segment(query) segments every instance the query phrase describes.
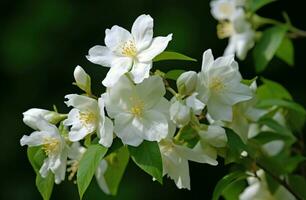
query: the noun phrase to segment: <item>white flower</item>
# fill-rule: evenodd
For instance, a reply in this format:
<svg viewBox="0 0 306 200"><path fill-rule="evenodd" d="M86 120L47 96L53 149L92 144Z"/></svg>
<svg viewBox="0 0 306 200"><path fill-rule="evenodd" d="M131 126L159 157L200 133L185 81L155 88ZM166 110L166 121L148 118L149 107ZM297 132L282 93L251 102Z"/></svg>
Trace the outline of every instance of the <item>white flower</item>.
<svg viewBox="0 0 306 200"><path fill-rule="evenodd" d="M198 93L194 92L192 95L188 96L185 100L187 106L192 110L194 114L198 115L201 114L201 113L205 106L206 105L202 103L197 97Z"/></svg>
<svg viewBox="0 0 306 200"><path fill-rule="evenodd" d="M105 42L106 46L95 46L90 49L88 53L87 59L92 62L103 66L110 67L110 69L106 77L102 82L104 86L109 87L113 86L118 81L121 76L127 72L130 72L132 78L135 83L141 83L144 79L149 77L149 72L152 66L152 59L163 51L167 47L168 43L172 38L172 34L170 34L166 37L157 37L153 38L153 20L150 15L140 15L135 21L132 27L131 33L123 28L115 25L110 29L106 29Z"/></svg>
<svg viewBox="0 0 306 200"><path fill-rule="evenodd" d="M190 182L189 167L188 160L200 163L206 163L212 165L216 165L219 163L214 159L213 159L205 154L207 153L203 151L201 146L199 143L192 149L187 147L174 144L170 137L166 139L162 140L159 144L160 149L162 157L163 165L163 175L167 174L170 178L174 180L175 183L179 189L185 188L190 189Z"/></svg>
<svg viewBox="0 0 306 200"><path fill-rule="evenodd" d="M269 191L265 176L265 175L262 169L256 172L256 173L259 178L254 177L250 177L247 179L249 184L249 186L240 194L239 199L240 200L295 200L295 197L288 191L282 186L279 186L278 188L273 194Z"/></svg>
<svg viewBox="0 0 306 200"><path fill-rule="evenodd" d="M113 126L112 122L109 118L105 117L104 106L104 101L102 97L97 100L85 96L74 94L64 96L69 100L65 102L68 106L73 106L74 108L69 112L68 117L64 122L64 126L72 126L69 133L69 140L74 142L82 139L86 136L96 131L99 138L100 138L99 143L106 147L110 147L112 143L113 139Z"/></svg>
<svg viewBox="0 0 306 200"><path fill-rule="evenodd" d="M55 183L58 184L65 179L66 164L67 156L67 149L65 141L63 137L61 136L57 127L47 122L44 118L40 117L33 117L35 120L35 127L38 129L29 135L30 136L25 135L21 138L20 143L22 146L27 145L31 147L36 146L41 146L43 150L47 156L44 161L39 171L39 172L44 179L47 176L50 170L55 176Z"/></svg>
<svg viewBox="0 0 306 200"><path fill-rule="evenodd" d="M134 85L126 76L122 76L115 86L107 89L107 93L106 102L105 100L106 109L110 117L114 118L114 131L124 144L135 146L137 146L141 144L143 140L154 141L159 141L167 136L169 127L167 116L163 113L168 111L161 111L159 107L163 104L164 100L165 88L162 79L157 76L153 76L145 80L140 84Z"/></svg>
<svg viewBox="0 0 306 200"><path fill-rule="evenodd" d="M215 19L220 21L223 20L231 20L236 11L237 3L236 5L236 0L214 0L210 2L211 9L211 13Z"/></svg>
<svg viewBox="0 0 306 200"><path fill-rule="evenodd" d="M200 141L203 151L205 151L206 155L210 157L212 159L217 159L217 148L221 148L226 146L227 142L227 139L225 131L223 128L217 125L210 125L206 127L202 127L201 130L198 131L198 133L200 137Z"/></svg>
<svg viewBox="0 0 306 200"><path fill-rule="evenodd" d="M193 93L195 91L197 82L197 73L193 71L189 71L181 74L178 78L176 84L177 82L177 87L180 94L185 95L189 95Z"/></svg>
<svg viewBox="0 0 306 200"><path fill-rule="evenodd" d="M36 123L37 117L41 117L45 119L47 121L51 123L55 124L61 120L66 116L58 113L56 112L43 109L36 108L32 108L23 113L23 122L27 125L33 129L37 130L38 129L36 125L38 124Z"/></svg>
<svg viewBox="0 0 306 200"><path fill-rule="evenodd" d="M245 19L245 13L243 9L237 9L235 12L233 17L231 21L221 22L217 27L217 29L218 37L222 39L225 38L229 37L229 42L224 52L224 55L236 55L240 60L244 60L246 56L248 51L254 46L255 42L255 32L252 28L251 24Z"/></svg>
<svg viewBox="0 0 306 200"><path fill-rule="evenodd" d="M198 73L198 87L197 85L198 98L206 105L208 110L208 114L215 120L219 120L232 121L232 106L237 103L248 100L252 98L252 93L249 87L241 83L242 78L240 73L238 70L238 63L235 61L233 56L218 57L215 61L210 49L203 53L202 71Z"/></svg>
<svg viewBox="0 0 306 200"><path fill-rule="evenodd" d="M76 83L77 86L88 94L91 94L91 79L90 77L84 70L81 66L77 66L74 71L74 76Z"/></svg>
<svg viewBox="0 0 306 200"><path fill-rule="evenodd" d="M191 109L182 102L181 102L174 97L173 103L171 105L169 110L170 118L172 121L180 127L182 127L188 124L191 118Z"/></svg>

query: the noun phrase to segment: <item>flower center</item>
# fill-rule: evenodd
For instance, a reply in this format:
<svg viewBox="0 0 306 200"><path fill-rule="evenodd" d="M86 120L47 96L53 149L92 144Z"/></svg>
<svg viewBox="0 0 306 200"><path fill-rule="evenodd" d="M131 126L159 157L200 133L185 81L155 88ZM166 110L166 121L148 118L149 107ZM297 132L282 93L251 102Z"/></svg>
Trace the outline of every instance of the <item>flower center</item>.
<svg viewBox="0 0 306 200"><path fill-rule="evenodd" d="M129 40L123 44L122 49L122 53L121 51L122 55L124 55L130 57L135 57L137 53L137 51L136 46L134 41L130 40Z"/></svg>
<svg viewBox="0 0 306 200"><path fill-rule="evenodd" d="M218 78L213 78L210 83L209 86L210 89L216 92L219 92L225 88L225 86L223 82Z"/></svg>
<svg viewBox="0 0 306 200"><path fill-rule="evenodd" d="M233 24L229 22L223 21L224 22L220 22L217 26L217 35L219 39L223 39L229 37L234 33L234 29Z"/></svg>
<svg viewBox="0 0 306 200"><path fill-rule="evenodd" d="M85 125L87 125L95 123L96 119L96 115L94 113L90 112L80 112L79 115L80 121Z"/></svg>
<svg viewBox="0 0 306 200"><path fill-rule="evenodd" d="M54 138L45 138L44 141L44 143L42 147L43 150L46 154L48 157L50 154L57 153L59 151L60 147L60 141L58 139Z"/></svg>
<svg viewBox="0 0 306 200"><path fill-rule="evenodd" d="M136 117L141 117L143 113L144 107L144 102L142 100L138 100L134 102L134 104L130 110L131 113Z"/></svg>
<svg viewBox="0 0 306 200"><path fill-rule="evenodd" d="M224 3L220 5L219 8L220 12L221 12L226 15L231 15L231 14L233 11L233 7L230 5L232 4Z"/></svg>

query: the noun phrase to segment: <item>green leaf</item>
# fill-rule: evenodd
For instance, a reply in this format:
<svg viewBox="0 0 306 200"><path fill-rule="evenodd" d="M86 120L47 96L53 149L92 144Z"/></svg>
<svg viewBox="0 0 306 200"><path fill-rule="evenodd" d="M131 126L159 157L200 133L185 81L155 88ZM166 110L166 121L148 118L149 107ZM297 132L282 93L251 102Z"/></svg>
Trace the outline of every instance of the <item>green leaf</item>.
<svg viewBox="0 0 306 200"><path fill-rule="evenodd" d="M294 131L296 131L302 134L306 119L306 115L300 112L298 112L294 110L289 110L286 116L286 119L289 127Z"/></svg>
<svg viewBox="0 0 306 200"><path fill-rule="evenodd" d="M250 8L252 12L255 12L262 7L268 4L277 1L275 0L252 0L251 3L251 4Z"/></svg>
<svg viewBox="0 0 306 200"><path fill-rule="evenodd" d="M177 60L192 61L196 62L197 60L195 59L180 53L174 52L164 51L153 59L154 62L166 60Z"/></svg>
<svg viewBox="0 0 306 200"><path fill-rule="evenodd" d="M185 70L172 70L168 71L165 75L165 77L166 79L177 80L177 79L181 74L185 72Z"/></svg>
<svg viewBox="0 0 306 200"><path fill-rule="evenodd" d="M270 98L277 99L285 99L292 100L292 96L291 95L287 90L286 88L285 88L280 84L271 80L265 79L266 78L261 78L263 84L257 88L256 92L258 100L259 99L272 99Z"/></svg>
<svg viewBox="0 0 306 200"><path fill-rule="evenodd" d="M39 172L39 171L41 167L46 156L41 148L42 147L28 147L27 152L28 158L33 168L36 173L36 186L37 188L44 200L49 200L51 196L53 188L54 182L54 176L50 171L47 176L48 177L42 178Z"/></svg>
<svg viewBox="0 0 306 200"><path fill-rule="evenodd" d="M27 154L29 161L31 164L33 168L36 173L39 173L39 171L41 167L46 156L41 148L42 147L28 147L27 150Z"/></svg>
<svg viewBox="0 0 306 200"><path fill-rule="evenodd" d="M252 140L256 140L258 143L262 145L272 141L277 140L290 141L291 143L292 139L290 136L289 136L277 133L278 132L260 132L259 134L252 138Z"/></svg>
<svg viewBox="0 0 306 200"><path fill-rule="evenodd" d="M295 111L303 115L306 115L306 109L305 111L304 107L297 103L292 101L281 99L266 99L258 101L256 107L261 108L268 108L273 106L277 106L291 110Z"/></svg>
<svg viewBox="0 0 306 200"><path fill-rule="evenodd" d="M232 184L236 182L244 179L248 177L248 176L245 172L239 171L235 171L225 176L220 180L218 182L215 188L213 193L213 197L212 200L218 200L221 196L224 191Z"/></svg>
<svg viewBox="0 0 306 200"><path fill-rule="evenodd" d="M235 181L227 187L224 190L222 194L225 200L235 200L239 199L239 196L243 191L246 187L246 181L242 180L237 180L239 181Z"/></svg>
<svg viewBox="0 0 306 200"><path fill-rule="evenodd" d="M258 77L257 76L252 79L245 79L241 80L241 84L242 83L249 86L255 81L256 81Z"/></svg>
<svg viewBox="0 0 306 200"><path fill-rule="evenodd" d="M306 199L306 181L304 177L297 175L289 175L289 184L294 191L302 198L300 199Z"/></svg>
<svg viewBox="0 0 306 200"><path fill-rule="evenodd" d="M288 37L284 37L282 42L278 49L277 48L276 56L288 64L288 65L293 66L294 64L294 47L292 42Z"/></svg>
<svg viewBox="0 0 306 200"><path fill-rule="evenodd" d="M162 183L163 168L162 167L162 159L158 144L155 142L144 141L141 145L137 147L133 147L129 146L128 148L131 156L134 162L143 170L147 173L152 176L158 181Z"/></svg>
<svg viewBox="0 0 306 200"><path fill-rule="evenodd" d="M273 27L268 29L264 31L262 36L255 47L253 53L255 63L255 67L257 72L262 72L267 66L269 62L273 57L280 45L288 29L284 26L275 26Z"/></svg>
<svg viewBox="0 0 306 200"><path fill-rule="evenodd" d="M117 193L118 188L127 165L129 160L129 152L126 146L122 146L122 147L107 155L104 159L107 161L108 165L106 172L104 173L104 177L109 190L112 195L116 195Z"/></svg>
<svg viewBox="0 0 306 200"><path fill-rule="evenodd" d="M293 156L286 158L286 160L283 159L286 164L284 167L288 173L292 173L298 166L298 165L306 160L306 157L299 155L295 155L297 156Z"/></svg>
<svg viewBox="0 0 306 200"><path fill-rule="evenodd" d="M100 162L107 151L107 149L101 145L100 144L96 144L88 147L82 158L79 163L79 167L77 173L77 183L80 197L82 200L83 195L85 192L90 183L95 172Z"/></svg>
<svg viewBox="0 0 306 200"><path fill-rule="evenodd" d="M43 178L39 173L37 173L36 180L36 186L38 189L40 193L44 200L49 200L51 196L54 184L54 174L50 172L49 172L47 176L48 177Z"/></svg>
<svg viewBox="0 0 306 200"><path fill-rule="evenodd" d="M292 135L291 131L287 128L281 125L276 121L271 118L260 118L262 119L258 120L258 124L263 125L265 125L272 129L277 133L283 135L288 136Z"/></svg>

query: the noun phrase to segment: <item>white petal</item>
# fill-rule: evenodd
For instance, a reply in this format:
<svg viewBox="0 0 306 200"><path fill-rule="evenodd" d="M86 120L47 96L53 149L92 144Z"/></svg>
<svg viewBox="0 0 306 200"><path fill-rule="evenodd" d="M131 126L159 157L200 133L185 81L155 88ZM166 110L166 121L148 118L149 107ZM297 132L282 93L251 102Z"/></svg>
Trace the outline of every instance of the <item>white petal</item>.
<svg viewBox="0 0 306 200"><path fill-rule="evenodd" d="M80 128L79 128L75 130L71 129L71 131L69 133L69 140L73 142L79 141L86 137L86 136L92 132L93 131L88 130L86 127L82 127Z"/></svg>
<svg viewBox="0 0 306 200"><path fill-rule="evenodd" d="M193 149L191 149L187 147L183 146L175 145L176 150L180 156L181 156L188 160L200 163L206 163L212 165L216 165L219 163L214 159L213 159L208 155L206 155L201 146L199 142Z"/></svg>
<svg viewBox="0 0 306 200"><path fill-rule="evenodd" d="M225 131L222 127L213 125L209 125L207 129L208 130L199 131L199 136L200 134L201 139L206 140L204 141L215 147L221 148L219 147L225 147L227 143L227 139Z"/></svg>
<svg viewBox="0 0 306 200"><path fill-rule="evenodd" d="M74 142L70 147L68 153L68 158L72 160L79 160L77 161L81 160L82 157L86 150L86 148L82 146L81 146L79 142Z"/></svg>
<svg viewBox="0 0 306 200"><path fill-rule="evenodd" d="M101 129L99 131L98 129L99 139L100 137L99 143L108 148L110 147L113 141L113 125L112 121L108 118L105 118L104 126L99 128Z"/></svg>
<svg viewBox="0 0 306 200"><path fill-rule="evenodd" d="M106 76L102 83L105 87L111 87L119 80L122 75L129 71L130 68L132 64L132 59L128 57L120 57L122 58L117 58L112 62L112 66Z"/></svg>
<svg viewBox="0 0 306 200"><path fill-rule="evenodd" d="M54 171L53 169L55 181L56 185L57 184L61 183L61 181L64 181L65 177L66 169L67 153L68 152L62 152L61 156L60 157L60 164Z"/></svg>
<svg viewBox="0 0 306 200"><path fill-rule="evenodd" d="M215 98L211 98L207 104L208 113L209 113L214 120L219 120L232 121L232 106L228 105L223 103L219 100Z"/></svg>
<svg viewBox="0 0 306 200"><path fill-rule="evenodd" d="M77 86L84 91L87 92L90 90L90 84L91 84L89 75L87 74L81 66L77 66L74 71L74 76Z"/></svg>
<svg viewBox="0 0 306 200"><path fill-rule="evenodd" d="M270 142L269 142L263 145L262 147L266 153L270 156L274 156L281 152L284 147L284 141L280 140L275 140Z"/></svg>
<svg viewBox="0 0 306 200"><path fill-rule="evenodd" d="M133 122L132 124L133 118L133 116L129 114L125 113L121 113L115 117L114 130L114 131L116 134L122 141L125 144L133 146L138 146L142 143L143 139L137 134L140 134L138 128L134 126Z"/></svg>
<svg viewBox="0 0 306 200"><path fill-rule="evenodd" d="M98 107L98 104L96 100L92 98L86 96L74 94L70 94L65 96L65 98L69 100L65 102L68 107L72 106L73 107L78 109L82 111L82 110L94 112L95 113Z"/></svg>
<svg viewBox="0 0 306 200"><path fill-rule="evenodd" d="M211 49L206 50L203 54L202 63L202 71L208 70L212 65L214 61L214 59Z"/></svg>
<svg viewBox="0 0 306 200"><path fill-rule="evenodd" d="M26 135L23 136L20 141L21 146L27 145L30 146L39 146L43 144L44 144L44 140L46 136L46 132L34 131L36 132L34 132L28 136Z"/></svg>
<svg viewBox="0 0 306 200"><path fill-rule="evenodd" d="M30 127L36 130L38 130L37 123L37 118L42 118L46 120L46 121L50 121L55 118L58 117L59 114L53 111L46 110L44 109L32 108L23 113L23 122Z"/></svg>
<svg viewBox="0 0 306 200"><path fill-rule="evenodd" d="M112 62L112 60L116 58L116 55L112 54L114 53L110 51L110 49L105 46L96 45L90 49L89 50L88 54L86 57L90 62L101 65L106 67L110 67Z"/></svg>
<svg viewBox="0 0 306 200"><path fill-rule="evenodd" d="M168 134L168 123L166 117L162 114L156 111L152 110L145 112L141 119L139 119L140 123L142 123L144 129L142 133L141 132L141 137L146 140L151 141L159 141L162 139L166 138Z"/></svg>
<svg viewBox="0 0 306 200"><path fill-rule="evenodd" d="M39 171L40 175L44 178L47 177L47 176L49 172L49 161L50 163L49 158L45 158L47 159L44 159L43 165L41 167Z"/></svg>
<svg viewBox="0 0 306 200"><path fill-rule="evenodd" d="M106 29L105 34L106 34L105 39L105 43L108 48L112 51L118 51L124 43L128 41L133 39L131 34L130 33L130 32L123 28L116 25L110 29Z"/></svg>
<svg viewBox="0 0 306 200"><path fill-rule="evenodd" d="M169 36L163 37L157 37L153 38L151 45L146 49L140 52L137 56L140 62L151 62L153 58L163 52L166 48L170 40L171 42L172 38L172 34L167 35Z"/></svg>
<svg viewBox="0 0 306 200"><path fill-rule="evenodd" d="M143 100L145 105L145 109L149 109L151 108L158 103L165 94L166 92L163 82L162 78L158 76L151 76L150 78L146 79L140 84L136 85L136 90L139 97Z"/></svg>
<svg viewBox="0 0 306 200"><path fill-rule="evenodd" d="M136 43L137 50L140 51L141 51L149 46L152 40L153 36L153 20L151 16L143 14L138 17L133 24L131 32L133 36Z"/></svg>
<svg viewBox="0 0 306 200"><path fill-rule="evenodd" d="M191 108L192 108L193 112L198 115L199 115L204 108L205 106L205 104L201 102L201 101L197 99L197 93L193 93L192 95L186 98L186 105Z"/></svg>
<svg viewBox="0 0 306 200"><path fill-rule="evenodd" d="M178 125L178 127L182 127L188 124L191 118L191 116L190 107L187 106L176 100L172 103L169 110L170 118L172 121Z"/></svg>
<svg viewBox="0 0 306 200"><path fill-rule="evenodd" d="M97 171L96 169L95 175L97 182L102 191L107 194L111 194L110 193L108 186L104 177L104 175L106 171L108 166L107 161L103 159L98 166Z"/></svg>
<svg viewBox="0 0 306 200"><path fill-rule="evenodd" d="M137 84L141 83L143 80L149 77L149 73L151 68L152 68L152 62L145 63L135 62L130 72L132 76L133 81Z"/></svg>

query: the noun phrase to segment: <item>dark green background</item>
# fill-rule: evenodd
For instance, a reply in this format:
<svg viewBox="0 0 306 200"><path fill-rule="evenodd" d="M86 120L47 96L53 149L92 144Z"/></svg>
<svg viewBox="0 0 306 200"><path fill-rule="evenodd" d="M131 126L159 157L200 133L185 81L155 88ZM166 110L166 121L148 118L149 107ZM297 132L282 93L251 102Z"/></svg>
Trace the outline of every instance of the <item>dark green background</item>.
<svg viewBox="0 0 306 200"><path fill-rule="evenodd" d="M108 69L93 64L86 60L85 56L89 48L97 44L104 45L104 30L116 24L129 29L136 17L143 13L151 14L155 21L155 36L173 33L173 39L167 49L184 53L201 61L201 54L208 48L212 48L215 56L221 56L227 41L218 40L216 36L216 22L210 14L209 1L167 1L163 0L129 1L70 1L66 0L52 1L1 1L0 38L0 82L1 100L0 107L0 154L0 199L18 200L29 199L41 199L35 187L35 176L26 156L26 148L20 147L19 140L23 134L29 134L32 130L22 123L22 112L33 107L51 109L54 103L61 112L69 112L63 102L66 94L79 92L72 84L73 78L72 74L75 66L80 65L91 75L95 93L99 94L103 92L101 81ZM210 199L215 183L226 173L226 168L221 166L213 167L194 163L190 163L192 191L178 190L172 180L164 178L165 182L162 187L130 162L117 196L112 198L104 195L93 182L84 199L188 199ZM267 78L278 81L287 87L297 101L305 106L306 102L305 88L306 82L305 72L306 38L293 41L296 48L296 65L293 69L275 58L266 72L261 74ZM293 22L296 26L306 29L306 12L302 10L304 1L289 1L281 0L261 10L262 15L273 17L281 19L281 11L287 11ZM52 199L78 199L77 187L73 183L66 181L60 185L55 187ZM159 69L182 68L193 70L199 69L201 63L169 62L155 64ZM248 59L240 64L240 68L245 78L251 78L255 76L252 58L249 53Z"/></svg>

